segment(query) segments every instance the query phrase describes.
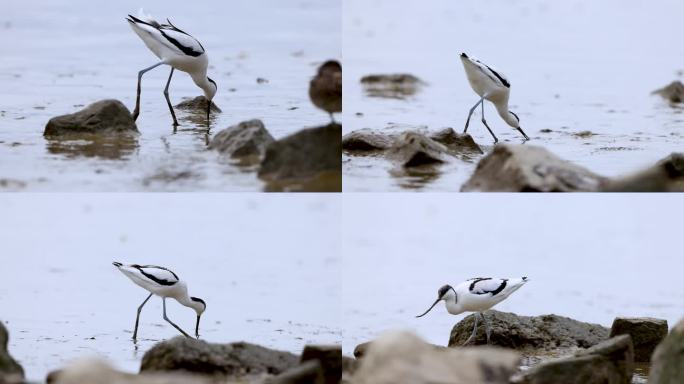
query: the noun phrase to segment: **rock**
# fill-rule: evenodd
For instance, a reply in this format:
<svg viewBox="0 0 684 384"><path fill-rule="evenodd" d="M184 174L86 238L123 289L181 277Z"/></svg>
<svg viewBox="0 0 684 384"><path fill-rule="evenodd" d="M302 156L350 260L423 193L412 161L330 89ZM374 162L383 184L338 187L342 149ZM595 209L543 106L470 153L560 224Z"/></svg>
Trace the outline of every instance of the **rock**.
<svg viewBox="0 0 684 384"><path fill-rule="evenodd" d="M61 370L50 373L47 378L47 384L209 384L213 383L209 379L191 375L178 373L143 373L138 375L121 372L114 369L107 363L101 360L87 359L75 361L65 368Z"/></svg>
<svg viewBox="0 0 684 384"><path fill-rule="evenodd" d="M397 138L392 147L388 150L387 155L388 159L403 167L412 167L424 165L443 163L447 161L448 151L447 147L429 138L421 133L408 131L403 133Z"/></svg>
<svg viewBox="0 0 684 384"><path fill-rule="evenodd" d="M609 330L601 325L582 322L565 317L554 315L532 316L520 316L510 313L491 310L484 313L491 325L491 344L497 346L519 350L531 351L535 352L544 351L570 350L578 348L589 348L608 338ZM474 315L469 315L453 327L450 336L448 346L453 347L461 346L465 342L472 332ZM479 321L478 331L474 340L473 344L486 344L486 337L483 323Z"/></svg>
<svg viewBox="0 0 684 384"><path fill-rule="evenodd" d="M169 371L182 371L199 374L239 377L263 374L280 374L298 365L298 358L294 354L265 348L260 346L243 342L224 344L215 344L180 336L175 338L155 344L143 357L140 372Z"/></svg>
<svg viewBox="0 0 684 384"><path fill-rule="evenodd" d="M301 356L301 362L304 363L310 361L318 361L322 369L323 375L327 384L335 384L340 382L342 374L342 349L340 345L306 345Z"/></svg>
<svg viewBox="0 0 684 384"><path fill-rule="evenodd" d="M311 191L341 191L341 160L342 156L341 143L341 125L333 123L327 126L305 129L270 144L267 148L258 175L263 180L276 185L289 185L296 189L296 184L311 185L316 189L304 189Z"/></svg>
<svg viewBox="0 0 684 384"><path fill-rule="evenodd" d="M461 191L488 191L519 192L523 191L548 192L598 191L607 179L581 167L560 158L543 148L529 145L519 145L499 144L479 162L475 171L468 181L461 187Z"/></svg>
<svg viewBox="0 0 684 384"><path fill-rule="evenodd" d="M174 107L182 110L194 112L201 113L206 116L207 100L205 96L198 96L192 99L186 99L175 105ZM211 104L211 113L219 113L223 111L212 101Z"/></svg>
<svg viewBox="0 0 684 384"><path fill-rule="evenodd" d="M684 85L679 81L674 81L663 88L653 91L652 94L657 94L668 100L673 103L681 103L684 99Z"/></svg>
<svg viewBox="0 0 684 384"><path fill-rule="evenodd" d="M261 120L255 119L244 121L218 132L212 139L208 147L211 150L216 150L222 154L239 159L249 160L249 162L258 162L265 152L268 145L275 141L274 139L264 126Z"/></svg>
<svg viewBox="0 0 684 384"><path fill-rule="evenodd" d="M342 378L341 383L351 383L351 378L358 368L359 362L358 360L346 356L342 356Z"/></svg>
<svg viewBox="0 0 684 384"><path fill-rule="evenodd" d="M630 384L634 369L634 353L631 338L627 335L622 335L603 342L589 349L578 352L575 356L546 361L513 378L512 382L519 384L554 384L558 383L569 384Z"/></svg>
<svg viewBox="0 0 684 384"><path fill-rule="evenodd" d="M326 383L320 361L310 360L273 378L266 381L266 384L324 384Z"/></svg>
<svg viewBox="0 0 684 384"><path fill-rule="evenodd" d="M445 128L429 135L429 137L433 140L442 144L449 148L453 152L457 153L468 152L473 152L481 154L484 153L480 147L469 134L461 134L457 133L451 128Z"/></svg>
<svg viewBox="0 0 684 384"><path fill-rule="evenodd" d="M356 346L353 352L355 358L357 359L361 359L366 353L371 343L372 342L366 342Z"/></svg>
<svg viewBox="0 0 684 384"><path fill-rule="evenodd" d="M420 90L425 83L415 76L408 74L376 74L364 76L361 81L367 94L372 97L394 98L403 99L416 93Z"/></svg>
<svg viewBox="0 0 684 384"><path fill-rule="evenodd" d="M435 348L410 332L392 332L383 335L372 343L351 381L356 384L388 384L405 383L418 384L439 383L462 384L508 384L510 375L516 371L520 358L516 352L492 347L478 347L459 349Z"/></svg>
<svg viewBox="0 0 684 384"><path fill-rule="evenodd" d="M655 165L643 171L627 176L609 180L602 188L603 191L612 192L684 192L684 153L674 153L661 160Z"/></svg>
<svg viewBox="0 0 684 384"><path fill-rule="evenodd" d="M675 326L662 342L657 347L651 358L651 367L648 384L679 384L684 383L684 319L681 319Z"/></svg>
<svg viewBox="0 0 684 384"><path fill-rule="evenodd" d="M394 136L389 135L372 130L368 128L365 128L360 130L354 131L347 134L342 137L342 148L347 151L356 151L360 152L369 151L387 150L391 147L395 139Z"/></svg>
<svg viewBox="0 0 684 384"><path fill-rule="evenodd" d="M51 118L44 129L44 136L51 137L69 135L92 134L129 134L138 132L135 122L129 110L119 100L101 100L90 105L75 113Z"/></svg>
<svg viewBox="0 0 684 384"><path fill-rule="evenodd" d="M0 383L4 383L23 382L24 372L22 367L9 353L8 348L9 334L3 323L0 320Z"/></svg>
<svg viewBox="0 0 684 384"><path fill-rule="evenodd" d="M616 318L613 323L611 328L610 337L621 335L630 335L634 345L635 361L640 362L649 362L656 347L667 335L668 331L667 321L662 319L648 318Z"/></svg>

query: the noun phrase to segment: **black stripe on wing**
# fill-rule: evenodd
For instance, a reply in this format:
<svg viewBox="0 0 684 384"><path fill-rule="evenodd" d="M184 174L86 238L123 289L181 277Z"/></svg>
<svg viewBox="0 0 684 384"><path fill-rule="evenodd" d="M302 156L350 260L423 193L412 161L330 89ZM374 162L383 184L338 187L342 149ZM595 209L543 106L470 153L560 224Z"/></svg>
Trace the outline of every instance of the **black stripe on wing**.
<svg viewBox="0 0 684 384"><path fill-rule="evenodd" d="M510 88L510 84L504 77L499 74L494 70L490 67L485 64L480 62L482 64L498 78L498 79L505 87Z"/></svg>
<svg viewBox="0 0 684 384"><path fill-rule="evenodd" d="M494 288L494 286L490 284L487 288L482 287L478 287L478 283L485 281L489 281L494 279L490 278L475 278L468 281L472 281L469 287L469 291L474 294L480 295L485 294L490 294L494 296L498 294L504 290L507 284L508 279L502 279L500 284Z"/></svg>
<svg viewBox="0 0 684 384"><path fill-rule="evenodd" d="M166 268L158 266L151 265L147 265L141 266L134 263L131 267L138 269L145 277L161 285L170 286L176 284L179 280L178 276L172 271ZM144 271L143 268L164 270L172 274L175 279L175 281L168 280L160 278Z"/></svg>
<svg viewBox="0 0 684 384"><path fill-rule="evenodd" d="M204 53L204 49L199 41L196 40L202 49L200 52L196 51L191 47L187 47L183 45L178 41L165 33L163 28L157 28L165 39L170 42L179 49L185 54L192 57L198 57ZM185 32L180 32L183 33Z"/></svg>

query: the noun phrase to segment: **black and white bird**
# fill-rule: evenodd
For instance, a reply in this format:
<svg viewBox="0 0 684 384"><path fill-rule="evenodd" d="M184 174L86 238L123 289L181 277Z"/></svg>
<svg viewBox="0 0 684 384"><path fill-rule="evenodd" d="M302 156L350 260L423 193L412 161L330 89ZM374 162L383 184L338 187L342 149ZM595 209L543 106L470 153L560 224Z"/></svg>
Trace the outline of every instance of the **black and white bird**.
<svg viewBox="0 0 684 384"><path fill-rule="evenodd" d="M208 58L204 48L198 40L175 26L167 18L167 24L161 24L145 13L141 8L138 17L129 15L127 20L135 33L142 39L145 44L161 61L152 66L141 70L138 74L138 79L136 105L133 114L134 120L138 117L140 110L141 78L145 73L161 65L171 65L171 71L164 92L165 97L172 116L174 126L179 126L170 100L168 91L171 79L175 69L188 73L196 85L203 90L207 103L207 124L209 124L209 118L211 107L211 102L217 91L217 83L207 76Z"/></svg>
<svg viewBox="0 0 684 384"><path fill-rule="evenodd" d="M438 297L431 307L422 314L417 316L418 318L424 316L436 305L441 301L445 301L447 312L453 315L457 315L466 312L474 312L474 325L473 332L463 345L468 344L475 336L477 332L478 315L482 317L485 324L485 328L488 345L490 341L491 330L488 322L483 313L508 297L514 292L524 285L528 281L528 277L503 279L501 278L485 278L479 277L467 280L454 287L447 285L442 286L438 291Z"/></svg>
<svg viewBox="0 0 684 384"><path fill-rule="evenodd" d="M480 96L480 100L470 109L463 133L467 132L470 119L476 108L480 105L482 106L482 122L493 137L496 144L498 139L487 123L484 116L484 100L488 100L494 104L499 115L506 123L521 133L526 141L530 139L521 128L519 119L517 115L508 109L508 104L510 92L510 83L502 73L485 64L479 60L469 56L462 52L460 56L469 82L473 90Z"/></svg>
<svg viewBox="0 0 684 384"><path fill-rule="evenodd" d="M133 340L136 341L140 314L143 307L152 296L156 295L161 297L163 302L163 318L185 336L190 337L187 333L169 319L166 314L166 298L173 298L181 304L194 310L197 315L195 334L199 339L199 326L201 316L206 309L206 303L200 298L189 296L186 283L178 278L174 272L166 268L152 265L125 264L118 262L112 262L115 267L136 284L150 292L149 296L146 298L138 308L133 335Z"/></svg>

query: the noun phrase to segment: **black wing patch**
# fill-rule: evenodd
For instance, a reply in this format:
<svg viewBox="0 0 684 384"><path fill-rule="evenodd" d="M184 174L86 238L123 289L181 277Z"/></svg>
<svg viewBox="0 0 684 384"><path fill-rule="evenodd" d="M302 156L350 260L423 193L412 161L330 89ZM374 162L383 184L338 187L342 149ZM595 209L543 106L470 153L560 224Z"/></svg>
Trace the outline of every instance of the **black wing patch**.
<svg viewBox="0 0 684 384"><path fill-rule="evenodd" d="M193 49L194 48L184 46L180 42L164 33L163 29L159 29L160 33L170 42L179 49L185 54L192 57L197 57L203 54L205 52L198 52ZM200 46L203 50L203 48L200 42Z"/></svg>
<svg viewBox="0 0 684 384"><path fill-rule="evenodd" d="M474 294L480 295L485 294L490 294L494 296L498 294L504 290L507 284L508 279L502 279L500 284L494 288L494 286L490 284L489 286L485 288L481 287L477 287L477 284L481 282L486 281L492 280L492 278L475 278L470 280L472 281L469 287L469 291Z"/></svg>
<svg viewBox="0 0 684 384"><path fill-rule="evenodd" d="M485 64L483 62L482 64L488 69L500 80L505 87L510 88L510 83L504 78L491 68Z"/></svg>
<svg viewBox="0 0 684 384"><path fill-rule="evenodd" d="M158 266L151 265L147 265L141 266L134 263L131 267L138 269L144 276L153 281L161 285L169 286L173 285L177 283L179 279L177 275L172 271L166 268ZM174 277L177 281L172 281L158 278L158 277L144 271L143 268L154 268L164 270L170 272Z"/></svg>

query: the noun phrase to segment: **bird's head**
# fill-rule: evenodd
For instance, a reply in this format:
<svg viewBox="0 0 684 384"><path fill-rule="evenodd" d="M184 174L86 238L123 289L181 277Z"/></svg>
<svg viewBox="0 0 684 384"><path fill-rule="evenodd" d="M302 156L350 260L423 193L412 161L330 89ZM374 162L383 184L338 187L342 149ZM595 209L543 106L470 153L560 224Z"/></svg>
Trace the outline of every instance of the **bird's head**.
<svg viewBox="0 0 684 384"><path fill-rule="evenodd" d="M452 298L456 301L456 293L454 289L449 285L445 285L440 287L438 291L438 295L436 301L422 314L415 317L421 317L425 315L436 305L443 300L448 300Z"/></svg>
<svg viewBox="0 0 684 384"><path fill-rule="evenodd" d="M201 316L206 309L206 303L202 299L195 297L191 297L192 304L192 308L196 311L197 316L196 329L196 337L199 338L199 325Z"/></svg>
<svg viewBox="0 0 684 384"><path fill-rule="evenodd" d="M211 109L211 102L217 92L217 85L215 81L208 77L207 76L207 81L209 85L209 86L203 88L205 95L206 100L207 98L207 123L209 126L209 120Z"/></svg>
<svg viewBox="0 0 684 384"><path fill-rule="evenodd" d="M520 121L518 115L511 111L508 111L507 115L502 116L506 122L507 124L516 129L520 127Z"/></svg>

